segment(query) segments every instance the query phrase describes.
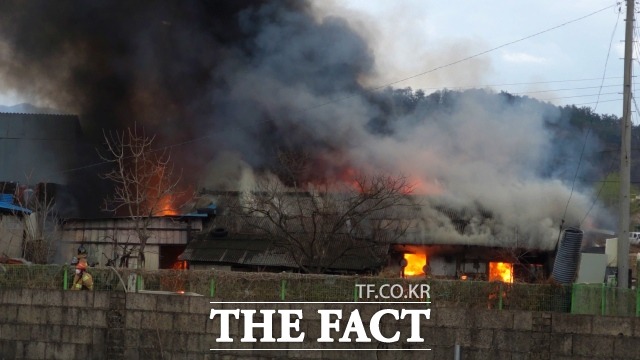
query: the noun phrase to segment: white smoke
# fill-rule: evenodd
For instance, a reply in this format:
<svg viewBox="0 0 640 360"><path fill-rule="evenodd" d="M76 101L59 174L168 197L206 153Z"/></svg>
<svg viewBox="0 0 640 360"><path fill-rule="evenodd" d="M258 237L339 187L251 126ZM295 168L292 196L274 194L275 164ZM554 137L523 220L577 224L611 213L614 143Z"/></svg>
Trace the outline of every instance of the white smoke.
<svg viewBox="0 0 640 360"><path fill-rule="evenodd" d="M545 123L559 120L541 106L525 106L504 96L472 91L460 96L442 91L440 108L421 101L412 112L397 112L366 87L399 79L479 52L487 47L470 39L452 41L443 50L426 39L407 56L421 65L405 74L386 69L380 51L408 53L397 49L414 43L409 32L403 44L386 38L381 42L368 41L378 34L363 21L358 24L340 17L340 13L311 13L305 1L245 1L221 8L178 4L163 10L148 5L122 11L117 2L109 12L95 4L89 9L68 5L65 11L51 11L27 2L7 3L0 14L11 21L0 22L0 34L12 40L11 64L0 64L0 73L12 79L9 85L30 90L57 104L79 103L98 128L118 123L126 125L135 119L162 132L167 144L194 144L190 139L207 137L195 152L188 148L179 159L188 169L184 175L206 179L200 186L220 190L245 190L255 184L254 169L263 172L275 163L274 149L312 151L317 178L326 178L348 169L407 176L416 184L418 194L429 195L417 243L458 243L500 245L515 243L546 249L553 247L561 221L578 225L590 207L590 197L568 183L549 176L558 170L547 165L557 154L552 134L546 132ZM433 88L452 78L478 84L494 66L487 59L475 58L460 67L450 67L430 74ZM36 22L61 31L23 39ZM51 64L58 64L63 53L83 54L60 65L60 72L50 72ZM443 208L458 212L465 224L461 229L452 213L442 212ZM577 157L563 160L571 172ZM578 149L582 144L565 143L563 149ZM87 20L86 12L99 17L103 21ZM72 17L53 15L75 13ZM113 14L122 14L114 21Z"/></svg>
<svg viewBox="0 0 640 360"><path fill-rule="evenodd" d="M343 165L364 171L408 176L416 185L417 193L428 195L419 233L411 240L416 243L445 243L527 247L550 250L554 248L562 222L579 226L591 206L592 198L576 189L572 192L572 184L540 175L553 154L552 136L544 122L554 118L549 109L483 91L467 91L464 96L443 92L441 97L454 96L437 112L429 112L420 107L388 124L390 131L382 134L370 128L371 119L383 115L378 104L348 82L353 78L342 76L340 72L366 74L372 69L372 53L342 20L331 17L317 19L319 30L295 32L296 14L280 14L280 23L269 23L261 29L254 54L259 53L260 61L250 68L229 69L225 74L229 88L215 95L232 103L247 102L254 105L250 108L234 108L226 116L245 124L253 117L253 123L270 122L289 144L322 144L316 155L337 168ZM238 125L225 135L242 145L247 162L257 164L262 156L254 141L262 135L258 133L251 136ZM459 215L465 224L461 229L452 223ZM236 178L237 183L247 178L245 174ZM452 211L443 214L442 207ZM577 167L577 161L568 164Z"/></svg>

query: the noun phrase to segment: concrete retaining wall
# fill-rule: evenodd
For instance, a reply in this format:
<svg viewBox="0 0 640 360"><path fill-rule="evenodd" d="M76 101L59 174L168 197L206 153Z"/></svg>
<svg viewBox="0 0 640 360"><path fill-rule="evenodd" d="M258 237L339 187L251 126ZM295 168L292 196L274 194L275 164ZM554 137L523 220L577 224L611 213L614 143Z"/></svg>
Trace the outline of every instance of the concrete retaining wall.
<svg viewBox="0 0 640 360"><path fill-rule="evenodd" d="M431 320L422 320L421 335L425 340L419 347L430 347L432 351L284 351L210 351L212 347L257 348L365 348L394 349L418 347L405 341L411 329L407 321L395 323L389 316L383 316L382 333L389 337L398 329L402 332L401 342L392 344L366 343L320 344L314 341L320 336L317 307L341 309L347 314L358 308L366 326L372 313L390 306L355 304L309 304L303 306L304 318L300 325L308 340L303 344L282 344L248 343L219 344L215 342L220 330L219 319L209 320L212 298L164 295L106 292L79 292L51 290L16 289L0 291L0 359L275 359L284 357L303 359L453 359L455 343L462 346L462 359L640 359L640 319L536 312L432 308ZM239 339L243 328L241 321L231 321L231 338ZM263 304L261 308L298 309L296 304ZM251 309L256 305L223 304L215 307ZM273 335L278 337L280 326L276 322ZM395 305L399 309L407 306Z"/></svg>

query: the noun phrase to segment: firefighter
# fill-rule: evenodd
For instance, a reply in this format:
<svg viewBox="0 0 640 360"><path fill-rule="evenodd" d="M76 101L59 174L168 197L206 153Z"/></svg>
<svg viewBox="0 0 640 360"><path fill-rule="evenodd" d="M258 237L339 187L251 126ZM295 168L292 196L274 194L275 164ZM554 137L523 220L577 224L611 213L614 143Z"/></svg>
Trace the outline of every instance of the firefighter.
<svg viewBox="0 0 640 360"><path fill-rule="evenodd" d="M79 260L82 259L87 259L87 252L86 248L82 245L81 244L77 250L77 257Z"/></svg>
<svg viewBox="0 0 640 360"><path fill-rule="evenodd" d="M86 248L82 245L80 245L77 250L77 255L73 257L71 261L71 265L76 266L82 258L83 259L87 260L87 253Z"/></svg>
<svg viewBox="0 0 640 360"><path fill-rule="evenodd" d="M91 275L86 271L87 265L86 259L80 259L76 267L76 272L71 290L93 290L93 279Z"/></svg>

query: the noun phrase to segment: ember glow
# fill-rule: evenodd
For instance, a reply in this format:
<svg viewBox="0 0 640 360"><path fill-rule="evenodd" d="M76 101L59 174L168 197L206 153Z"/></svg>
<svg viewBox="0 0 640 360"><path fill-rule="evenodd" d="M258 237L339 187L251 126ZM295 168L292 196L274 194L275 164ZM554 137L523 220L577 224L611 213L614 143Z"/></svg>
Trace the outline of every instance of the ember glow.
<svg viewBox="0 0 640 360"><path fill-rule="evenodd" d="M417 276L424 275L424 268L427 262L427 258L426 254L416 254L404 253L404 260L406 261L406 265L404 269L404 276Z"/></svg>
<svg viewBox="0 0 640 360"><path fill-rule="evenodd" d="M513 264L509 263L501 262L489 262L489 281L500 281L506 283L513 283Z"/></svg>
<svg viewBox="0 0 640 360"><path fill-rule="evenodd" d="M158 207L157 215L160 216L165 216L178 215L178 211L177 210L174 206L174 201L171 195L165 195L165 196L161 198L159 202Z"/></svg>
<svg viewBox="0 0 640 360"><path fill-rule="evenodd" d="M405 175L418 195L431 195L422 210L425 226L421 227L421 238L436 238L448 244L496 245L493 240L512 235L517 228L521 246L535 249L554 250L559 227L558 218L572 224L581 220L593 201L589 194L575 194L557 174L568 174L565 162L547 161L556 158L570 158L583 145L580 136L568 137L561 135L581 130L566 123L561 112L546 102L527 103L515 96L476 89L461 92L444 89L430 94L405 88L379 90L368 85L380 72L369 33L336 16L326 16L305 0L245 0L216 3L177 1L161 7L151 2L84 2L78 6L56 2L0 1L0 68L7 93L23 94L38 104L52 106L57 113L82 114L83 133L96 138L105 130L139 126L159 137L155 148L171 149L173 159L183 170L183 182L214 190L251 191L251 178L272 171L286 184L329 185L340 181L349 185L355 173ZM88 182L99 180L94 168L69 176L78 202L87 209L96 208L110 191ZM473 225L463 235L440 210L442 204L464 212ZM283 160L296 169L293 177L277 170ZM179 198L156 215L175 215ZM481 77L487 63L468 73ZM78 166L94 163L93 159L78 159ZM33 24L56 31L33 31ZM600 156L596 145L585 155ZM76 166L66 166L46 172L57 173ZM526 203L526 216L514 210ZM485 212L500 222L486 221ZM432 57L451 56L448 50ZM31 164L37 169L51 164Z"/></svg>
<svg viewBox="0 0 640 360"><path fill-rule="evenodd" d="M185 270L188 269L188 265L187 261L177 261L172 265L171 269Z"/></svg>
<svg viewBox="0 0 640 360"><path fill-rule="evenodd" d="M410 176L409 182L413 187L413 193L421 195L440 195L444 192L444 188L438 183L434 181L424 178L417 176Z"/></svg>

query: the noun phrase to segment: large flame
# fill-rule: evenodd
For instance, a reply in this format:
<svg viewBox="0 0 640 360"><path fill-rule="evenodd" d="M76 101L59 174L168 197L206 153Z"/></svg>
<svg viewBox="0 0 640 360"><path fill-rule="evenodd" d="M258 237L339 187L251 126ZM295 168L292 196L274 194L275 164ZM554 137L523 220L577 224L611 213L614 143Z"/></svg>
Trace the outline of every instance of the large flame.
<svg viewBox="0 0 640 360"><path fill-rule="evenodd" d="M513 283L513 264L509 263L501 262L489 262L489 281L500 281L506 283Z"/></svg>
<svg viewBox="0 0 640 360"><path fill-rule="evenodd" d="M417 276L424 275L424 268L427 262L427 258L426 254L417 254L405 253L404 258L406 262L406 265L404 269L404 276Z"/></svg>

